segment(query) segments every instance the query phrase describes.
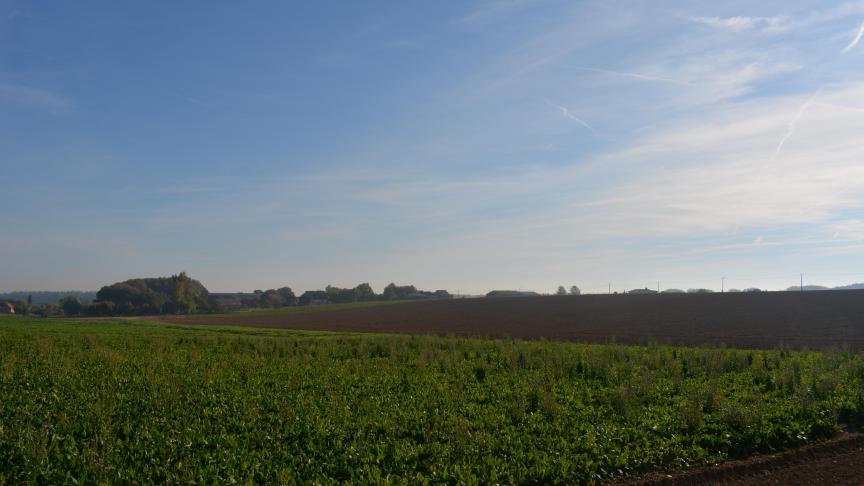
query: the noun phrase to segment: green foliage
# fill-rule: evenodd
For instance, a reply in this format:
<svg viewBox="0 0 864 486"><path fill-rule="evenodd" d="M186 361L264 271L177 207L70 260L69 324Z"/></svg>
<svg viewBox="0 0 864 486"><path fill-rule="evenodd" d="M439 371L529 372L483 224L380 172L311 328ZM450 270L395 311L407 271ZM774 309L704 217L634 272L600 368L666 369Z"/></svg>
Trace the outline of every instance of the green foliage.
<svg viewBox="0 0 864 486"><path fill-rule="evenodd" d="M208 309L208 290L199 282L189 277L182 271L180 274L169 277L134 279L102 287L97 294L97 302L93 304L92 308L84 311L91 315L102 315L107 309L106 303L110 303L111 310L123 314L140 314L187 313Z"/></svg>
<svg viewBox="0 0 864 486"><path fill-rule="evenodd" d="M830 353L601 345L405 336L286 332L263 329L189 327L130 321L46 320L0 317L0 478L7 483L301 483L587 483L652 469L710 462L733 456L794 446L834 432L839 420L851 423L864 417L864 355L845 352Z"/></svg>
<svg viewBox="0 0 864 486"><path fill-rule="evenodd" d="M297 298L291 288L286 286L287 287L282 287L276 290L281 299L281 304L284 306L292 306L297 304Z"/></svg>
<svg viewBox="0 0 864 486"><path fill-rule="evenodd" d="M333 303L348 303L357 301L357 298L353 289L347 288L341 288L329 285L324 289L328 300Z"/></svg>
<svg viewBox="0 0 864 486"><path fill-rule="evenodd" d="M260 295L260 303L261 307L266 308L280 307L282 304L282 298L278 292L273 289L265 291Z"/></svg>
<svg viewBox="0 0 864 486"><path fill-rule="evenodd" d="M77 297L82 304L88 304L95 299L96 291L14 291L10 292L0 293L0 301L9 301L22 300L27 301L30 305L47 304L52 304L57 302L63 298L70 295Z"/></svg>
<svg viewBox="0 0 864 486"><path fill-rule="evenodd" d="M367 301L371 301L376 300L377 296L369 283L362 283L353 289L355 300L361 302Z"/></svg>
<svg viewBox="0 0 864 486"><path fill-rule="evenodd" d="M18 300L13 303L14 309L16 314L23 315L27 315L30 313L31 305L22 300Z"/></svg>
<svg viewBox="0 0 864 486"><path fill-rule="evenodd" d="M83 307L77 296L69 295L71 296L66 296L62 299L61 299L59 304L63 311L66 316L75 316L79 315Z"/></svg>
<svg viewBox="0 0 864 486"><path fill-rule="evenodd" d="M329 297L326 291L305 291L299 298L299 304L303 306L309 305L317 301L322 302L330 302Z"/></svg>
<svg viewBox="0 0 864 486"><path fill-rule="evenodd" d="M379 297L374 291L369 283L362 283L353 288L341 288L329 285L325 289L326 296L316 294L314 298L320 299L322 297L331 302L341 304L345 303L374 301Z"/></svg>
<svg viewBox="0 0 864 486"><path fill-rule="evenodd" d="M302 304L298 306L263 309L259 308L242 310L237 312L230 312L216 315L212 314L207 316L208 322L221 322L225 325L235 325L250 317L267 317L297 314L324 312L336 310L343 310L392 305L400 305L411 301L374 301L370 302L358 302L342 304L326 304L310 306Z"/></svg>
<svg viewBox="0 0 864 486"><path fill-rule="evenodd" d="M390 283L385 288L382 295L382 299L388 300L407 299L418 293L416 287L412 285L402 286L398 286L394 283Z"/></svg>

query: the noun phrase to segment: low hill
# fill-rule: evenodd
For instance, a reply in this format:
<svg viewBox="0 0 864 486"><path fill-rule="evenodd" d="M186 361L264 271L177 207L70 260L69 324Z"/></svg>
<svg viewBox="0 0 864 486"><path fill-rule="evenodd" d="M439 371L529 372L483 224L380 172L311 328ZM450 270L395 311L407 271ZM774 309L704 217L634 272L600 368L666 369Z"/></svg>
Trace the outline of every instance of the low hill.
<svg viewBox="0 0 864 486"><path fill-rule="evenodd" d="M208 291L200 282L189 277L184 273L170 277L146 278L133 279L103 287L97 294L97 302L102 303L110 303L116 312L122 314L148 314L189 313L209 308Z"/></svg>

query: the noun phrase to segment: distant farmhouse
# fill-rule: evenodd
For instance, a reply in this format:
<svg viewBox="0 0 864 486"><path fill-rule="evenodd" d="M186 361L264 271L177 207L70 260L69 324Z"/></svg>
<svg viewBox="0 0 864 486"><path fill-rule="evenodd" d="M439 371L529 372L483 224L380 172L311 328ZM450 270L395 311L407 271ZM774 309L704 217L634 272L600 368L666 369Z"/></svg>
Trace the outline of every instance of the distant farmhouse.
<svg viewBox="0 0 864 486"><path fill-rule="evenodd" d="M225 311L233 311L240 310L243 306L243 298L255 298L254 294L238 293L210 293L209 296L214 302L218 302Z"/></svg>
<svg viewBox="0 0 864 486"><path fill-rule="evenodd" d="M326 291L316 290L304 292L299 298L299 305L324 305L334 303L329 299L329 295Z"/></svg>
<svg viewBox="0 0 864 486"><path fill-rule="evenodd" d="M0 314L15 314L15 312L13 304L9 302L0 302Z"/></svg>
<svg viewBox="0 0 864 486"><path fill-rule="evenodd" d="M428 292L420 291L413 293L406 294L404 297L405 299L414 300L428 300L451 299L452 295L448 291L444 290L436 290L433 292Z"/></svg>
<svg viewBox="0 0 864 486"><path fill-rule="evenodd" d="M634 289L627 292L628 294L633 295L647 295L655 294L659 293L655 290L644 288L642 289Z"/></svg>
<svg viewBox="0 0 864 486"><path fill-rule="evenodd" d="M488 298L497 298L516 297L520 297L539 296L538 292L528 291L504 290L494 290L487 293L486 296Z"/></svg>

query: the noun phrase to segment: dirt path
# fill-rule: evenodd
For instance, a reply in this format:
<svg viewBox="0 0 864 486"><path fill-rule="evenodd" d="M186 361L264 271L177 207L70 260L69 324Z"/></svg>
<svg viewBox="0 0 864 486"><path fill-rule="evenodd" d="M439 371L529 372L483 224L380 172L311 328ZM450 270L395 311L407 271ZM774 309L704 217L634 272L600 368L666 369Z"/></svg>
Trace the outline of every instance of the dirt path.
<svg viewBox="0 0 864 486"><path fill-rule="evenodd" d="M749 458L672 474L654 474L622 483L628 485L655 486L705 484L740 485L864 485L864 434L858 434L844 434L837 438L803 447L783 453L756 456Z"/></svg>

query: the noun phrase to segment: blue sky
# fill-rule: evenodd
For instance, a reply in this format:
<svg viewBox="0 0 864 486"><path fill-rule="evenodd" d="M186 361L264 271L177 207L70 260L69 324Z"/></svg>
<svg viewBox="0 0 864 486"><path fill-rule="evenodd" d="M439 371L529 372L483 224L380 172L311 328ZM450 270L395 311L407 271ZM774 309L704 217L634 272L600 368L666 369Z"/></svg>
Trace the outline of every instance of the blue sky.
<svg viewBox="0 0 864 486"><path fill-rule="evenodd" d="M36 2L0 0L0 167L5 178L0 194L0 289L93 289L118 280L186 271L217 292L288 286L299 290L370 282L377 290L392 281L473 294L500 287L551 291L560 284L597 292L646 286L719 288L723 275L729 287L786 288L803 272L807 283L832 285L864 280L864 77L864 2L784 1L730 2L505 0L470 2Z"/></svg>

